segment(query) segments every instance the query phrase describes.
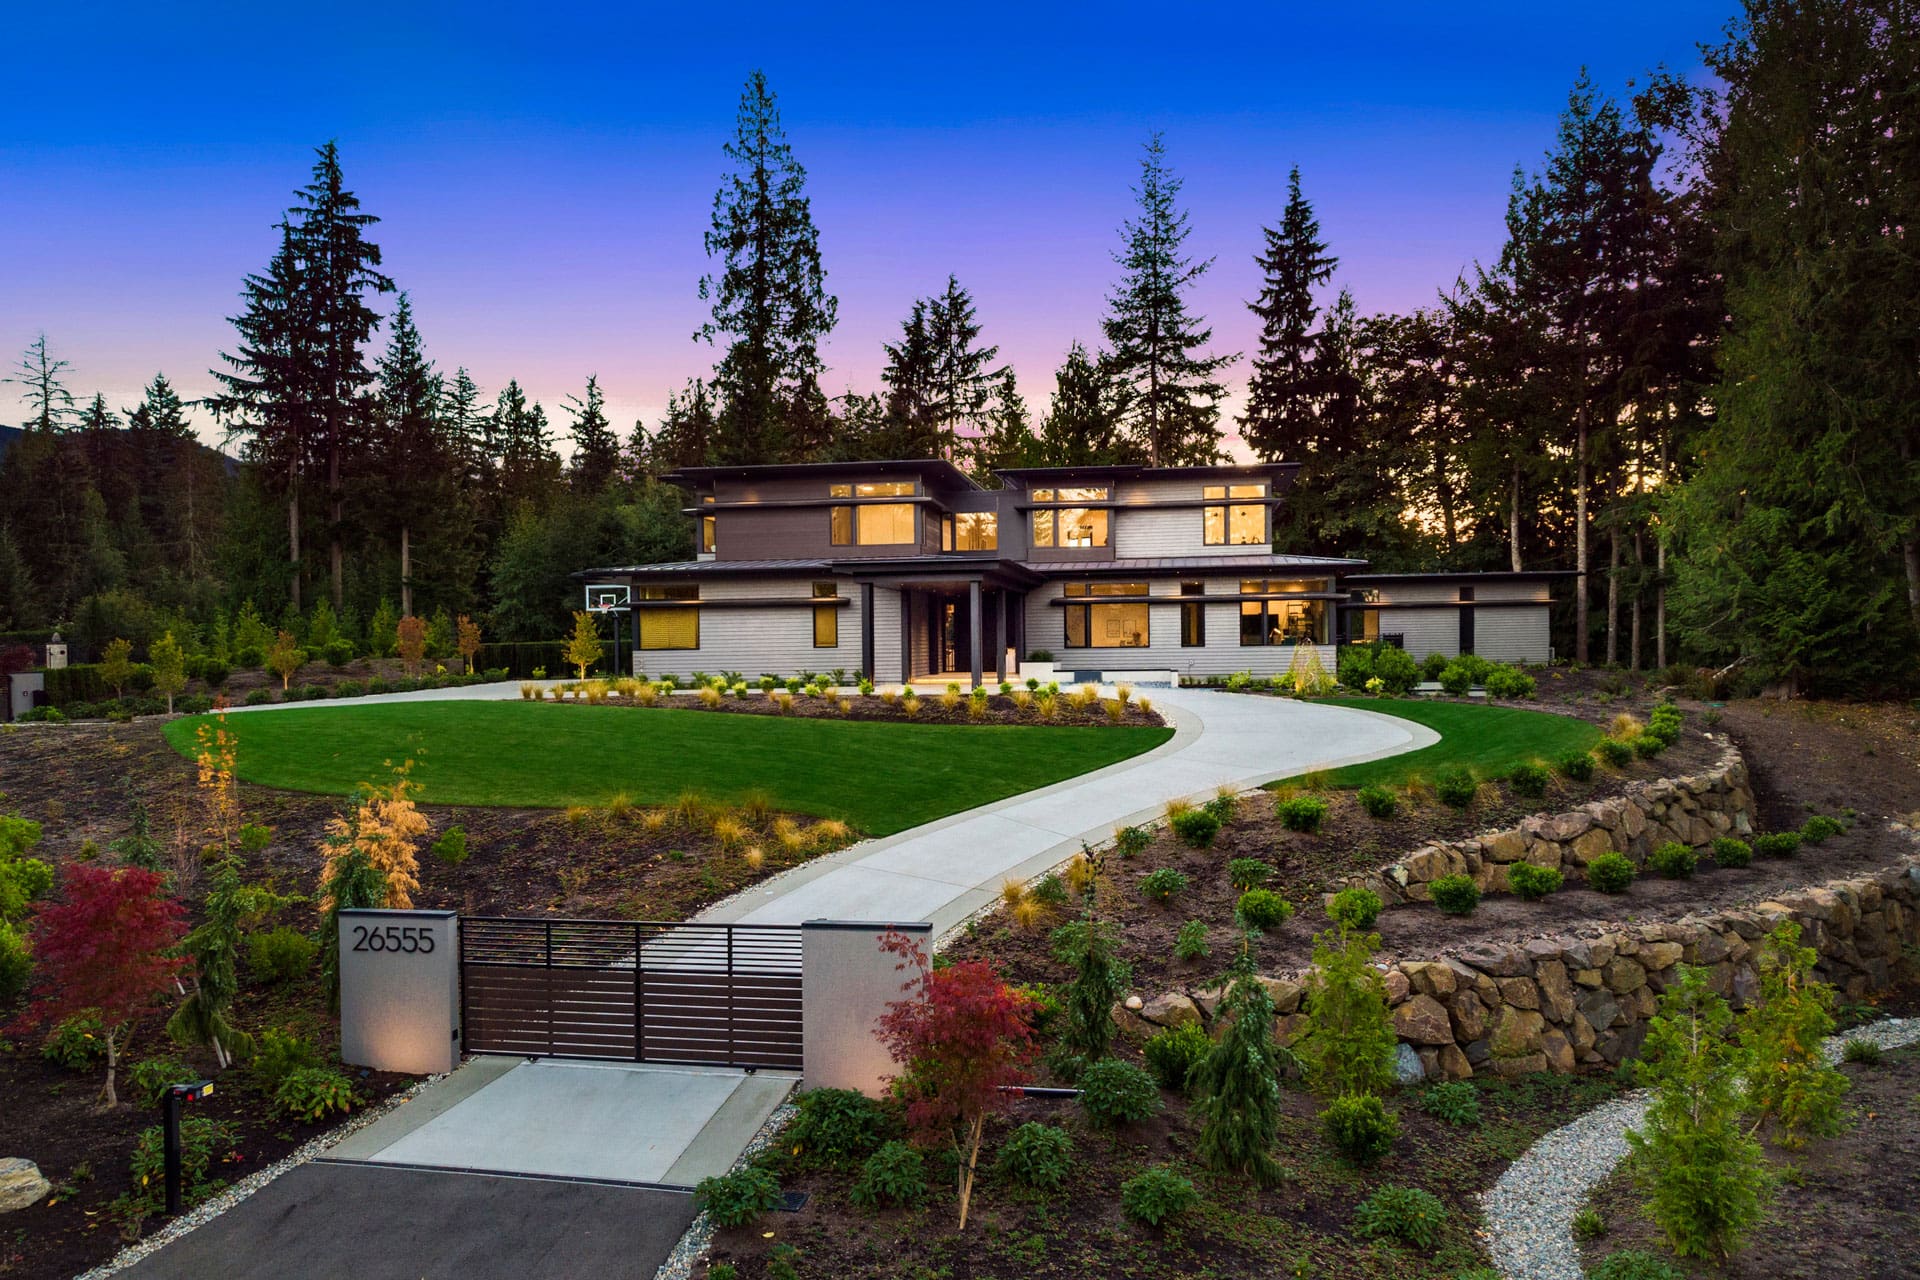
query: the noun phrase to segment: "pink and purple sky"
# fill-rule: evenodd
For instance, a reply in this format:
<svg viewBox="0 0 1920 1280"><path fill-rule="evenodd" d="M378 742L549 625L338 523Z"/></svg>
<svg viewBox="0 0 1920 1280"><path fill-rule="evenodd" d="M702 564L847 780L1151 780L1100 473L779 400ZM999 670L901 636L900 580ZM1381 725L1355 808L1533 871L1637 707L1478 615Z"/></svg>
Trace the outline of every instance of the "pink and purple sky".
<svg viewBox="0 0 1920 1280"><path fill-rule="evenodd" d="M273 225L309 172L314 144L336 138L392 277L412 295L429 353L445 371L466 364L489 397L513 376L563 425L560 400L597 372L618 428L655 423L670 391L710 369L715 353L688 337L705 317L695 286L706 265L701 244L743 78L765 68L808 182L840 323L825 349L828 392L878 390L883 351L913 301L957 274L1036 411L1071 340L1094 344L1143 139L1163 130L1193 224L1190 250L1218 261L1192 297L1223 351L1251 348L1261 226L1278 218L1294 163L1363 313L1425 305L1470 262L1495 256L1512 167L1537 167L1581 66L1611 93L1660 64L1692 74L1733 10L1730 0L1621 0L1606 4L1091 6L701 6L337 4L296 10L252 4L42 6L9 16L10 70L0 81L0 353L6 365L43 330L77 394L128 407L156 370L188 397L208 394L244 273L262 268L276 243ZM0 387L0 423L23 417L13 386ZM1229 372L1236 407L1247 368Z"/></svg>

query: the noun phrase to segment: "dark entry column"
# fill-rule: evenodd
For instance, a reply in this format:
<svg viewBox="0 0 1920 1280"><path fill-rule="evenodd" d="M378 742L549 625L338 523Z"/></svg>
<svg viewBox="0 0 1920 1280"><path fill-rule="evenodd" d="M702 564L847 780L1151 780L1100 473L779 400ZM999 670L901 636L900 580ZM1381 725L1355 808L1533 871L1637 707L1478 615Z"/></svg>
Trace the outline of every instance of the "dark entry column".
<svg viewBox="0 0 1920 1280"><path fill-rule="evenodd" d="M1003 589L996 592L995 661L994 666L997 682L1004 683L1010 679L1006 659L1009 631L1008 612L1011 606L1011 593Z"/></svg>
<svg viewBox="0 0 1920 1280"><path fill-rule="evenodd" d="M862 677L869 682L875 681L875 585L869 582L861 584Z"/></svg>
<svg viewBox="0 0 1920 1280"><path fill-rule="evenodd" d="M913 593L907 588L903 587L898 590L899 602L901 681L903 685L911 681L912 653L912 609Z"/></svg>
<svg viewBox="0 0 1920 1280"><path fill-rule="evenodd" d="M968 621L970 645L971 688L980 688L983 683L982 654L983 644L983 594L981 580L975 579L969 583L968 607Z"/></svg>

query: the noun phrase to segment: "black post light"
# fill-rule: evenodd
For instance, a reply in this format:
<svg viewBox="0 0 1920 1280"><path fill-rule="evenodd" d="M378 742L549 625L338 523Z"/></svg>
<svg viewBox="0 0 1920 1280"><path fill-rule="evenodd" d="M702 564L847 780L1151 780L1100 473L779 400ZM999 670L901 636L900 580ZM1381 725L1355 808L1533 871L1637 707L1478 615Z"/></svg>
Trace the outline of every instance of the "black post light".
<svg viewBox="0 0 1920 1280"><path fill-rule="evenodd" d="M177 1083L168 1087L162 1099L165 1194L167 1216L176 1216L181 1212L182 1182L181 1106L183 1102L203 1099L212 1095L215 1086L208 1079L189 1083Z"/></svg>

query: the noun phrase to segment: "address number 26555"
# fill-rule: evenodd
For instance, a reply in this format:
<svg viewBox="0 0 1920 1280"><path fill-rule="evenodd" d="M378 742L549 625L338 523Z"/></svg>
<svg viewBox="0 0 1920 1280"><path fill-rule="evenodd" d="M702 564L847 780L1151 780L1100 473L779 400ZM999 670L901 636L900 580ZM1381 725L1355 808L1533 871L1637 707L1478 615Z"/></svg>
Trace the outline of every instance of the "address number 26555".
<svg viewBox="0 0 1920 1280"><path fill-rule="evenodd" d="M431 953L435 948L435 939L430 927L389 925L383 927L351 926L354 939L350 950L357 952Z"/></svg>

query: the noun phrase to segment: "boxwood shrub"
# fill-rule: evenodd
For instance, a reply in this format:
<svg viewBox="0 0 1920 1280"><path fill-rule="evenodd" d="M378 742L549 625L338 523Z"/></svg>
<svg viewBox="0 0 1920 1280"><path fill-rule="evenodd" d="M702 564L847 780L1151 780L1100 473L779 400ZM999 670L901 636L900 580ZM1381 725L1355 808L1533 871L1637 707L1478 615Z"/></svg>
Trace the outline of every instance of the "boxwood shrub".
<svg viewBox="0 0 1920 1280"><path fill-rule="evenodd" d="M1734 837L1724 836L1714 840L1713 849L1715 864L1721 867L1736 868L1749 866L1753 858L1753 849L1747 842Z"/></svg>
<svg viewBox="0 0 1920 1280"><path fill-rule="evenodd" d="M1194 848L1203 849L1210 847L1218 834L1221 824L1216 814L1203 807L1182 812L1173 817L1170 824L1176 835L1185 843Z"/></svg>
<svg viewBox="0 0 1920 1280"><path fill-rule="evenodd" d="M1350 929L1363 932L1371 929L1384 906L1380 898L1373 890L1360 886L1354 886L1337 891L1328 902L1327 914L1336 922Z"/></svg>
<svg viewBox="0 0 1920 1280"><path fill-rule="evenodd" d="M1792 857L1797 853L1801 842L1801 833L1788 831L1771 833L1758 836L1753 842L1753 848L1756 855L1764 857Z"/></svg>
<svg viewBox="0 0 1920 1280"><path fill-rule="evenodd" d="M1634 759L1635 753L1633 746L1627 741L1618 738L1608 737L1600 740L1595 749L1606 763L1615 768L1624 767Z"/></svg>
<svg viewBox="0 0 1920 1280"><path fill-rule="evenodd" d="M1362 808L1370 817L1381 820L1386 820L1395 817L1398 809L1398 800L1395 794L1387 788L1376 784L1370 784L1359 789L1356 796Z"/></svg>
<svg viewBox="0 0 1920 1280"><path fill-rule="evenodd" d="M1162 1102L1155 1080L1142 1067L1117 1059L1107 1058L1093 1062L1086 1067L1080 1081L1082 1108L1096 1125L1110 1127L1139 1122L1160 1113Z"/></svg>
<svg viewBox="0 0 1920 1280"><path fill-rule="evenodd" d="M1531 763L1522 763L1515 766L1508 774L1508 784L1515 794L1525 798L1536 799L1544 796L1550 782L1550 775L1544 767Z"/></svg>
<svg viewBox="0 0 1920 1280"><path fill-rule="evenodd" d="M1463 874L1454 874L1440 877L1430 883L1429 890L1432 900L1439 909L1448 914L1468 915L1477 907L1480 895L1478 887L1471 878Z"/></svg>
<svg viewBox="0 0 1920 1280"><path fill-rule="evenodd" d="M1847 828L1838 820L1824 815L1815 815L1808 818L1803 825L1800 833L1802 844L1817 845L1824 843L1827 839L1843 834Z"/></svg>
<svg viewBox="0 0 1920 1280"><path fill-rule="evenodd" d="M1508 866L1508 883L1515 895L1526 901L1535 901L1556 891L1563 885L1563 875L1558 869L1537 866L1530 863L1520 862Z"/></svg>
<svg viewBox="0 0 1920 1280"><path fill-rule="evenodd" d="M1554 767L1557 772L1572 781L1585 782L1591 779L1595 770L1594 760L1589 752L1571 752L1556 761Z"/></svg>
<svg viewBox="0 0 1920 1280"><path fill-rule="evenodd" d="M1236 907L1236 917L1248 928L1264 933L1274 929L1291 917L1293 910L1291 904L1279 894L1265 888L1252 888L1241 894Z"/></svg>
<svg viewBox="0 0 1920 1280"><path fill-rule="evenodd" d="M1364 1164L1376 1161L1388 1152L1399 1135L1399 1123L1377 1096L1370 1094L1344 1094L1330 1102L1321 1118L1330 1140L1342 1154L1355 1163Z"/></svg>
<svg viewBox="0 0 1920 1280"><path fill-rule="evenodd" d="M1435 781L1435 793L1445 804L1458 809L1465 809L1471 806L1477 792L1477 783L1471 771L1463 766L1452 766L1441 771Z"/></svg>
<svg viewBox="0 0 1920 1280"><path fill-rule="evenodd" d="M1328 803L1324 798L1314 795L1303 795L1289 798L1278 803L1274 809L1284 828L1293 831L1314 834L1319 832L1328 812Z"/></svg>
<svg viewBox="0 0 1920 1280"><path fill-rule="evenodd" d="M1676 841L1668 841L1659 846L1649 855L1649 866L1664 877L1676 879L1692 877L1697 865L1697 856L1692 848Z"/></svg>
<svg viewBox="0 0 1920 1280"><path fill-rule="evenodd" d="M1609 852L1594 859L1586 868L1586 877L1590 886L1599 891L1611 894L1623 892L1629 887L1637 873L1636 867L1630 858L1619 852Z"/></svg>
<svg viewBox="0 0 1920 1280"><path fill-rule="evenodd" d="M1210 1054L1213 1042L1198 1022L1188 1022L1175 1027L1164 1029L1149 1037L1143 1047L1146 1066L1163 1088L1185 1091L1193 1068Z"/></svg>

